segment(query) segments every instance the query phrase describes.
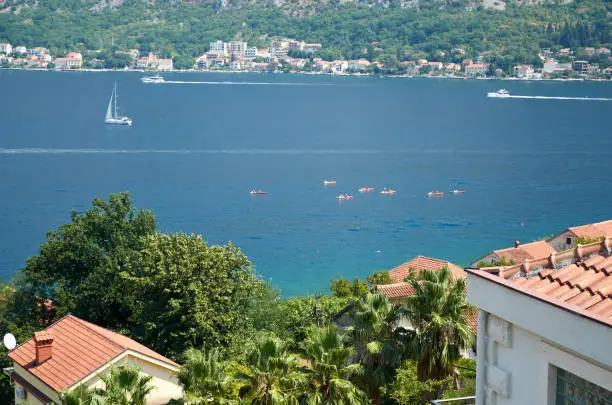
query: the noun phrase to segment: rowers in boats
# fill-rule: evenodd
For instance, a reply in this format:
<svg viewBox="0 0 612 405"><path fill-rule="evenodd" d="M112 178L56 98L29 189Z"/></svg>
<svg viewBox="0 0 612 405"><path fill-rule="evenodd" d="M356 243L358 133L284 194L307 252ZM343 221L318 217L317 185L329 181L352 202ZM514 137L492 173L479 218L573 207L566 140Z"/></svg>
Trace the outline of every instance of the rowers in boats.
<svg viewBox="0 0 612 405"><path fill-rule="evenodd" d="M336 198L339 200L352 200L354 197L352 195L348 194L339 194Z"/></svg>
<svg viewBox="0 0 612 405"><path fill-rule="evenodd" d="M336 184L336 180L324 180L324 185L334 185Z"/></svg>
<svg viewBox="0 0 612 405"><path fill-rule="evenodd" d="M397 194L397 191L393 189L389 189L385 187L380 193L380 194L385 195L393 195Z"/></svg>
<svg viewBox="0 0 612 405"><path fill-rule="evenodd" d="M267 193L266 191L258 190L251 190L250 193L252 195L266 195Z"/></svg>
<svg viewBox="0 0 612 405"><path fill-rule="evenodd" d="M375 189L372 187L362 187L357 190L361 193L364 193L373 192Z"/></svg>
<svg viewBox="0 0 612 405"><path fill-rule="evenodd" d="M426 195L429 197L441 197L445 194L443 192L437 191L431 191Z"/></svg>
<svg viewBox="0 0 612 405"><path fill-rule="evenodd" d="M465 193L465 190L454 189L449 192L452 194L461 194Z"/></svg>

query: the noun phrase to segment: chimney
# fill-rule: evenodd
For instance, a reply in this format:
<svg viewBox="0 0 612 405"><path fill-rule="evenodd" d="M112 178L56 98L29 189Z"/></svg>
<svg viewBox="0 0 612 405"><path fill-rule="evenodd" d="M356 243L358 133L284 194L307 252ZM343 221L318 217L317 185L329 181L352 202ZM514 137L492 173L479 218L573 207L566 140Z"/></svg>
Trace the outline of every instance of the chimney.
<svg viewBox="0 0 612 405"><path fill-rule="evenodd" d="M520 243L517 239L514 243L515 248L518 248L520 245Z"/></svg>
<svg viewBox="0 0 612 405"><path fill-rule="evenodd" d="M39 332L35 332L34 337L36 353L36 361L37 365L39 365L53 357L52 356L52 352L53 336L50 331L43 331Z"/></svg>

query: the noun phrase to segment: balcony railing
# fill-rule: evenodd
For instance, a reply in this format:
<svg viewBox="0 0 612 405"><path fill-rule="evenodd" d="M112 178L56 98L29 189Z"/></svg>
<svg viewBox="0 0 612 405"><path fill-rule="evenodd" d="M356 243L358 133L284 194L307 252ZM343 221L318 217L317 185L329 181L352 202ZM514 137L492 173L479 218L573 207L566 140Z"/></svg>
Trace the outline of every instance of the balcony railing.
<svg viewBox="0 0 612 405"><path fill-rule="evenodd" d="M451 398L447 399L443 399L431 400L431 404L436 405L442 405L446 404L453 405L474 405L476 401L475 402L476 397L474 396L467 396L465 397Z"/></svg>

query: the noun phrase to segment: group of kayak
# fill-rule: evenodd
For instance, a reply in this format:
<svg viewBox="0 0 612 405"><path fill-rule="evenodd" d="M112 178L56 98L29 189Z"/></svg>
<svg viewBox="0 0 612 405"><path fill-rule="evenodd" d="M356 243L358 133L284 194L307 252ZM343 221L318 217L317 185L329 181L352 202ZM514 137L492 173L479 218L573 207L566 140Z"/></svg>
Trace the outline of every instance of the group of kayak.
<svg viewBox="0 0 612 405"><path fill-rule="evenodd" d="M351 200L355 197L352 194L342 193L335 197L339 200ZM396 190L384 187L380 194L385 195L393 195L398 194ZM438 191L430 191L427 195L427 197L443 197L445 192ZM373 192L376 190L372 187L362 187L357 190L361 193L368 193ZM324 180L324 186L332 185L336 185L336 180ZM449 192L452 194L461 194L465 193L465 190L454 189Z"/></svg>
<svg viewBox="0 0 612 405"><path fill-rule="evenodd" d="M339 200L350 200L355 199L353 195L345 193L340 193L336 198ZM382 195L393 195L398 194L396 190L385 187L380 193ZM443 197L445 192L438 191L430 191L427 195L427 197ZM359 193L370 193L375 191L375 188L371 187L362 187L358 189ZM266 191L258 190L251 190L250 193L252 195L265 195L268 193ZM324 180L323 183L325 186L338 184L336 180ZM461 194L465 193L465 190L454 189L450 191L450 194Z"/></svg>

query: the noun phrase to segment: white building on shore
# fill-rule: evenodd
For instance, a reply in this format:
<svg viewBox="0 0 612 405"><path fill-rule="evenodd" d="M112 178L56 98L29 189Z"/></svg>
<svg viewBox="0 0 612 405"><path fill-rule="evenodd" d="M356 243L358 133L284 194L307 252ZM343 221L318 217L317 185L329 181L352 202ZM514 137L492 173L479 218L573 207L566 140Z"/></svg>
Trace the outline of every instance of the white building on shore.
<svg viewBox="0 0 612 405"><path fill-rule="evenodd" d="M0 43L0 54L11 55L12 53L12 47L10 43L6 42L7 43Z"/></svg>

